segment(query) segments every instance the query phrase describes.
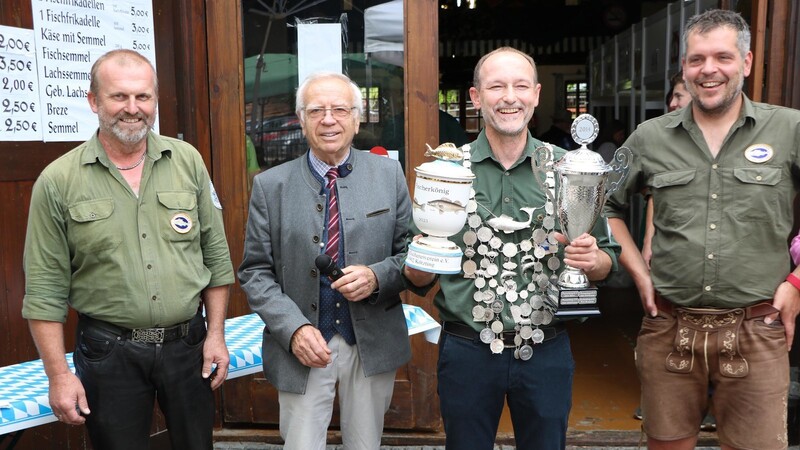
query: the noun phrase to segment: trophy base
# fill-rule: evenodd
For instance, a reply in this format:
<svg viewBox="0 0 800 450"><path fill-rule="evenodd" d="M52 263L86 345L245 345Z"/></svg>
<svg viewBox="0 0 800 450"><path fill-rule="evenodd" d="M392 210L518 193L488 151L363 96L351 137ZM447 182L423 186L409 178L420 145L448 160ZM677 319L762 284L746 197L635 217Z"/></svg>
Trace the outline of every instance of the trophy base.
<svg viewBox="0 0 800 450"><path fill-rule="evenodd" d="M442 238L423 237L419 241L410 243L405 263L409 267L419 270L431 273L444 274L456 274L461 272L461 263L463 252L454 244ZM447 249L439 245L432 245L431 240L435 244L440 240L450 244Z"/></svg>
<svg viewBox="0 0 800 450"><path fill-rule="evenodd" d="M557 309L553 316L564 318L571 318L597 316L601 314L599 309L597 300L598 290L594 287L576 289L560 287L556 288L553 284L548 289L547 294L552 303L556 304Z"/></svg>

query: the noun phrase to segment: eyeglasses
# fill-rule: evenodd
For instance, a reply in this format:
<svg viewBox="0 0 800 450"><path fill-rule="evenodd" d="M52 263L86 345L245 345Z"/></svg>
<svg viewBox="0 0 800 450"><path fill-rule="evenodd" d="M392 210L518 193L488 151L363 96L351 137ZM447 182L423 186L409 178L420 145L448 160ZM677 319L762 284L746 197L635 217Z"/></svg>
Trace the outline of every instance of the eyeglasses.
<svg viewBox="0 0 800 450"><path fill-rule="evenodd" d="M344 119L348 118L356 107L350 107L338 106L340 107L322 108L309 108L305 109L305 114L311 119L315 120L320 119L324 117L327 111L330 111L332 116L336 119Z"/></svg>

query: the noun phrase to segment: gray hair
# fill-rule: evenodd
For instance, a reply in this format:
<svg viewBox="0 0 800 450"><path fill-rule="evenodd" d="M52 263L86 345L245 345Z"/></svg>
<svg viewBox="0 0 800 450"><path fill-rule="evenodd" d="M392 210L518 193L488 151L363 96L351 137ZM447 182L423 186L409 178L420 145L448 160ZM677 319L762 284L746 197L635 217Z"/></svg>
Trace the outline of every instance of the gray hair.
<svg viewBox="0 0 800 450"><path fill-rule="evenodd" d="M751 36L748 24L739 13L733 11L717 9L711 9L699 14L691 17L686 24L685 30L682 36L682 42L683 54L686 54L688 47L688 36L693 33L704 34L721 27L729 27L737 32L737 46L743 59L750 49L751 40Z"/></svg>
<svg viewBox="0 0 800 450"><path fill-rule="evenodd" d="M158 78L154 67L150 60L140 53L129 49L116 49L108 52L99 57L92 65L90 73L90 92L97 96L99 92L99 82L97 78L97 73L100 67L104 62L114 60L120 65L125 66L133 64L147 64L153 72L154 86L154 92L158 97Z"/></svg>
<svg viewBox="0 0 800 450"><path fill-rule="evenodd" d="M478 62L475 67L473 77L473 85L476 89L480 89L480 70L487 59L492 56L498 53L505 52L515 53L520 55L526 59L532 66L534 74L533 82L537 84L538 75L535 62L530 55L512 47L505 46L496 49L484 55Z"/></svg>
<svg viewBox="0 0 800 450"><path fill-rule="evenodd" d="M362 93L359 86L348 77L340 73L334 72L321 71L313 73L306 77L297 89L295 103L296 106L295 111L298 116L304 118L306 104L305 103L305 94L308 88L312 83L321 79L328 78L338 79L347 83L351 89L354 104L350 106L355 108L358 113L356 117L359 121L363 113Z"/></svg>

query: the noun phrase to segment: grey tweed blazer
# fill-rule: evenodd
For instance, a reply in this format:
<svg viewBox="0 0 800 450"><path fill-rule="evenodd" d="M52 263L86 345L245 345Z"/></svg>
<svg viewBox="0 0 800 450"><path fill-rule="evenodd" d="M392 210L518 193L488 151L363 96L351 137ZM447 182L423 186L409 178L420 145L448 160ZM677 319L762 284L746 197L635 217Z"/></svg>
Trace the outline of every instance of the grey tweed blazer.
<svg viewBox="0 0 800 450"><path fill-rule="evenodd" d="M263 365L265 377L281 392L305 393L309 370L290 352L290 340L296 329L307 324L318 325L320 280L314 261L321 252L326 200L320 183L310 171L307 154L255 176L250 202L243 261L237 273L251 308L266 324L263 339ZM411 218L411 206L405 177L397 161L351 148L352 173L337 180L345 259L341 266L368 265L378 277L379 291L361 302L349 302L349 308L365 376L394 371L410 359L410 346L399 294L405 287L401 271L406 252L405 241Z"/></svg>

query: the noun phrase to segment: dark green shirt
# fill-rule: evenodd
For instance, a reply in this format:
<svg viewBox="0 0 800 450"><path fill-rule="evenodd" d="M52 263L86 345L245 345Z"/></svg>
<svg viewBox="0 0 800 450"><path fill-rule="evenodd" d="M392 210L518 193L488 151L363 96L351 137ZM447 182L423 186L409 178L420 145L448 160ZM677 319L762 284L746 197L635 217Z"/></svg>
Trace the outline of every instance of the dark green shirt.
<svg viewBox="0 0 800 450"><path fill-rule="evenodd" d="M531 166L531 156L536 148L544 144L529 135L522 157L507 171L494 157L483 130L478 137L471 145L471 169L475 176L473 185L478 203L490 209L495 216L506 215L517 221L527 222L529 216L519 208L528 207L541 207L545 204L546 196L535 180ZM477 332L485 327L485 322L474 322L471 309L477 304L473 297L476 291L474 280L465 278L460 273L453 275L439 275L440 289L434 300L442 321L456 321L471 325ZM595 224L592 234L596 237L598 246L608 253L612 261L612 270L616 270L616 259L619 252L619 245L610 240L606 219L602 218ZM508 234L495 232L504 242L518 243L531 237L531 227ZM514 330L515 325L507 304L502 315L505 331ZM532 228L541 228L545 209L539 208L533 215ZM470 228L466 224L460 233L448 239L464 250L463 233ZM531 272L527 271L522 278L516 269L517 274L514 279L521 288L529 283ZM565 154L565 150L554 146L554 157L557 161ZM479 206L477 211L484 221L491 217L488 212ZM559 245L559 259L563 258L563 246ZM521 266L520 258L522 254L517 254L515 261ZM477 263L482 256L476 255L474 259ZM550 275L545 263L544 273ZM557 218L555 230L559 229Z"/></svg>
<svg viewBox="0 0 800 450"><path fill-rule="evenodd" d="M795 194L792 171L797 170L800 145L800 111L754 102L744 97L743 107L739 118L728 133L716 158L712 156L689 107L645 122L624 143L633 151L633 162L626 188L613 195L606 206L607 217L624 217L630 195L648 187L653 196L655 235L652 242L651 276L657 292L674 303L685 306L726 308L746 306L772 298L775 290L791 269L787 244L793 221L793 201Z"/></svg>
<svg viewBox="0 0 800 450"><path fill-rule="evenodd" d="M22 313L26 319L64 322L70 304L78 312L127 328L167 326L190 319L197 311L202 289L234 283L233 270L223 227L221 207L201 157L193 147L181 141L150 133L147 139L147 150L138 198L118 171L111 163L96 136L62 156L45 168L33 187L24 256L26 287Z"/></svg>

